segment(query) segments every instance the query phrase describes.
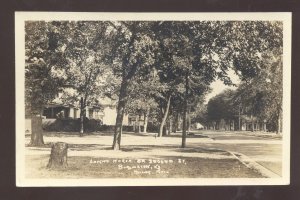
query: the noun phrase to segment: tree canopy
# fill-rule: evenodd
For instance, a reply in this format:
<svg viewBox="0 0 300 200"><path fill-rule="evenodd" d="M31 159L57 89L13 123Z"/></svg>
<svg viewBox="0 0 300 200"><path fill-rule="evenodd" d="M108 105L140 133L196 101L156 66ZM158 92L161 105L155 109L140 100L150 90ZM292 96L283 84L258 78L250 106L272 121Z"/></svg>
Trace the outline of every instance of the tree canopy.
<svg viewBox="0 0 300 200"><path fill-rule="evenodd" d="M53 21L49 22L26 22L26 43L27 89L28 99L39 101L38 105L43 105L52 100L62 87L73 87L76 91L76 102L80 96L83 100L82 108L103 94L118 99L116 124L112 149L120 149L123 120L125 112L142 113L147 113L150 108L161 107L161 129L172 111L181 112L183 119L183 130L182 147L185 147L185 142L188 114L199 101L203 102L204 97L210 89L210 84L217 79L222 80L225 85L233 85L228 72L231 68L239 76L242 82L236 93L228 91L212 99L207 107L208 114L212 109L219 109L218 116L208 115L212 120L219 117L230 118L236 110L233 102L230 101L231 96L236 96L235 103L239 98L252 112L264 110L260 117L280 119L282 102L282 89L274 91L276 87L282 88L282 61L280 57L282 53L282 23L275 21L75 21Z"/></svg>

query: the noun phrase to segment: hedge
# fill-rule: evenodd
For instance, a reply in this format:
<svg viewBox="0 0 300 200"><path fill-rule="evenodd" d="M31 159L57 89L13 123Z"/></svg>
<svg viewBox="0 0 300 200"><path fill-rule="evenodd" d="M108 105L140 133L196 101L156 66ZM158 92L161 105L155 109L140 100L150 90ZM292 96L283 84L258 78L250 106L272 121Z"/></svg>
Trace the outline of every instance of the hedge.
<svg viewBox="0 0 300 200"><path fill-rule="evenodd" d="M50 132L79 132L80 128L80 119L44 119L43 122L43 130ZM106 131L104 132L114 131L114 125L103 125L101 120L98 120L85 118L84 121L84 130L85 132ZM148 128L148 132L156 132L158 131L158 127L154 125L149 124L147 130ZM123 126L123 131L133 132L133 126Z"/></svg>

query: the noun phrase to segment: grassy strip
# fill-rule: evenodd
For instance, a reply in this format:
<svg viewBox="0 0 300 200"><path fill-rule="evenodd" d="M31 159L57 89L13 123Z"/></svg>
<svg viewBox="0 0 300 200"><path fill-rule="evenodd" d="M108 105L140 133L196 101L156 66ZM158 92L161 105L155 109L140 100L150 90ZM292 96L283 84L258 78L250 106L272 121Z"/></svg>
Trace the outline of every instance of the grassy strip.
<svg viewBox="0 0 300 200"><path fill-rule="evenodd" d="M105 158L77 157L69 157L68 163L69 165L67 169L48 170L46 167L49 157L46 155L26 155L26 177L29 178L92 178L260 178L263 176L256 171L248 168L236 159L214 159L172 156L159 156L155 158L145 158L144 161L132 158L120 159Z"/></svg>

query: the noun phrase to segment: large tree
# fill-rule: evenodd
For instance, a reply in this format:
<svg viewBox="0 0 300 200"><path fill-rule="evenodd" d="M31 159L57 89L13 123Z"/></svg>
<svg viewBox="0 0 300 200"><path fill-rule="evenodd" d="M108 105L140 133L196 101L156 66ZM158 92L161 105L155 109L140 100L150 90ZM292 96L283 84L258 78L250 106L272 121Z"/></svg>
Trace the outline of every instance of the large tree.
<svg viewBox="0 0 300 200"><path fill-rule="evenodd" d="M182 98L183 116L182 148L186 146L187 118L187 114L190 108L192 97L204 95L208 91L210 83L218 77L226 83L230 83L230 79L226 75L226 71L229 65L229 61L227 59L223 59L228 52L225 50L218 44L226 40L225 30L230 23L212 22L166 22L161 25L159 32L161 33L161 42L166 52L166 58L170 60L166 65L167 71L172 74L168 79L172 81L176 80L176 84L181 87L181 94L176 96Z"/></svg>
<svg viewBox="0 0 300 200"><path fill-rule="evenodd" d="M61 40L65 37L63 25L59 23L39 21L29 21L25 23L25 89L26 97L25 101L27 110L30 114L32 119L32 132L30 145L37 146L43 145L44 141L43 141L41 117L43 111L43 107L54 99L60 90L66 79L64 75L64 70L63 66L67 63L64 56L64 44Z"/></svg>
<svg viewBox="0 0 300 200"><path fill-rule="evenodd" d="M119 100L118 101L116 123L113 143L112 148L116 150L120 149L122 131L123 119L125 111L126 104L128 100L128 89L133 77L136 75L137 71L141 69L145 69L149 67L153 64L154 60L153 58L154 54L152 50L155 46L155 41L151 38L153 38L153 33L149 29L152 22L123 22L109 22L111 29L110 33L111 51L110 53L111 57L111 62L115 75L121 78L120 90L118 96Z"/></svg>
<svg viewBox="0 0 300 200"><path fill-rule="evenodd" d="M282 107L283 89L282 58L280 54L275 55L270 52L268 54L262 55L264 62L257 76L242 82L239 86L234 96L233 101L236 105L242 106L246 112L247 110L249 115L254 115L261 120L265 120L269 126L269 130L274 131L278 133L282 131Z"/></svg>
<svg viewBox="0 0 300 200"><path fill-rule="evenodd" d="M66 73L67 78L65 87L72 87L75 91L66 90L61 98L65 102L80 105L80 136L82 136L84 131L84 119L86 112L85 112L88 105L94 104L103 95L107 77L109 73L109 67L105 64L106 55L108 54L107 49L106 35L107 33L107 24L103 22L81 21L69 22L68 25L70 31L65 46L66 46L64 55L65 55L67 62L65 73Z"/></svg>
<svg viewBox="0 0 300 200"><path fill-rule="evenodd" d="M81 122L80 135L83 135L83 120L85 113L86 106L94 102L100 95L105 84L105 79L104 72L108 68L105 62L107 53L106 48L107 43L105 39L107 32L107 25L105 22L79 21L53 21L49 22L28 22L26 25L26 36L27 76L27 88L29 92L30 86L34 88L43 87L36 91L31 89L29 93L34 101L40 101L31 108L39 106L41 111L43 106L51 101L59 92L63 94L60 98L65 103L79 104L81 109L80 116ZM38 81L42 84L37 84ZM72 90L65 88L72 88ZM37 65L40 67L35 67Z"/></svg>
<svg viewBox="0 0 300 200"><path fill-rule="evenodd" d="M144 73L144 71L139 71L136 77L132 80L132 84L129 87L129 93L128 102L126 106L126 112L130 114L135 115L137 119L136 120L138 127L137 132L141 133L141 124L140 122L143 115L143 119L144 117L143 124L143 133L146 133L148 124L149 116L153 114L157 108L157 103L155 100L156 97L160 95L160 93L164 88L162 84L161 85L158 78L156 75L155 69L151 69L153 70L149 73Z"/></svg>

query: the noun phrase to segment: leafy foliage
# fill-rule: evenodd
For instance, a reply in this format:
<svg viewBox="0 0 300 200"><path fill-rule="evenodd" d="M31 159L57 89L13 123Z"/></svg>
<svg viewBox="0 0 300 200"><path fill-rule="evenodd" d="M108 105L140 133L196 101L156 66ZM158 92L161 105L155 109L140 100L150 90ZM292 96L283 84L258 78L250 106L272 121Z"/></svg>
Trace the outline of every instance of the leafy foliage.
<svg viewBox="0 0 300 200"><path fill-rule="evenodd" d="M61 85L66 81L66 77L62 75L64 72L64 66L66 61L63 55L63 43L60 42L59 38L64 36L63 28L54 23L40 22L30 22L25 22L25 30L26 34L25 41L25 45L26 67L25 65L26 104L29 112L37 113L41 114L41 110L43 106L53 100L61 89Z"/></svg>
<svg viewBox="0 0 300 200"><path fill-rule="evenodd" d="M64 101L70 103L79 103L81 96L84 102L83 109L88 105L94 104L99 97L103 96L103 91L106 84L106 79L109 74L109 67L105 63L106 59L105 55L107 54L106 49L105 39L107 27L104 22L90 22L80 21L78 22L69 22L69 32L67 40L65 44L66 48L65 51L65 55L67 62L65 74L68 78L65 86L75 89L75 92L69 92L65 90L63 97Z"/></svg>
<svg viewBox="0 0 300 200"><path fill-rule="evenodd" d="M282 53L282 23L275 21L98 21L35 21L26 23L25 27L26 33L26 102L37 110L55 98L59 92L64 91L62 98L68 103L79 102L79 98L83 97L84 105L92 104L102 95L118 99L116 127L114 139L114 147L117 141L120 145L122 126L122 120L125 112L138 113L144 113L149 109L157 111L158 107L165 108L170 99L171 113L186 113L188 109L197 114L195 107L206 110L199 102L203 102L204 95L210 90L210 84L217 79L222 80L225 85L233 85L228 73L229 69L233 69L242 81L237 92L227 91L211 100L207 108L209 119L226 118L231 118L236 111L236 104L242 104L246 110L260 117L273 121L281 117L282 95L282 61L280 57ZM63 89L63 87L73 88L74 91Z"/></svg>
<svg viewBox="0 0 300 200"><path fill-rule="evenodd" d="M243 82L239 87L235 96L235 99L239 99L241 105L247 109L249 114L251 112L262 120L266 120L270 125L270 129L273 130L280 131L280 126L282 115L283 81L282 83L283 76L282 57L277 55L277 56L269 52L269 54L263 55L265 62L257 76L246 82Z"/></svg>
<svg viewBox="0 0 300 200"><path fill-rule="evenodd" d="M232 90L226 90L220 94L216 96L211 99L210 100L207 105L207 117L209 121L219 121L222 119L234 119L235 117L238 113L238 106L232 104L232 99L235 94L236 93Z"/></svg>

